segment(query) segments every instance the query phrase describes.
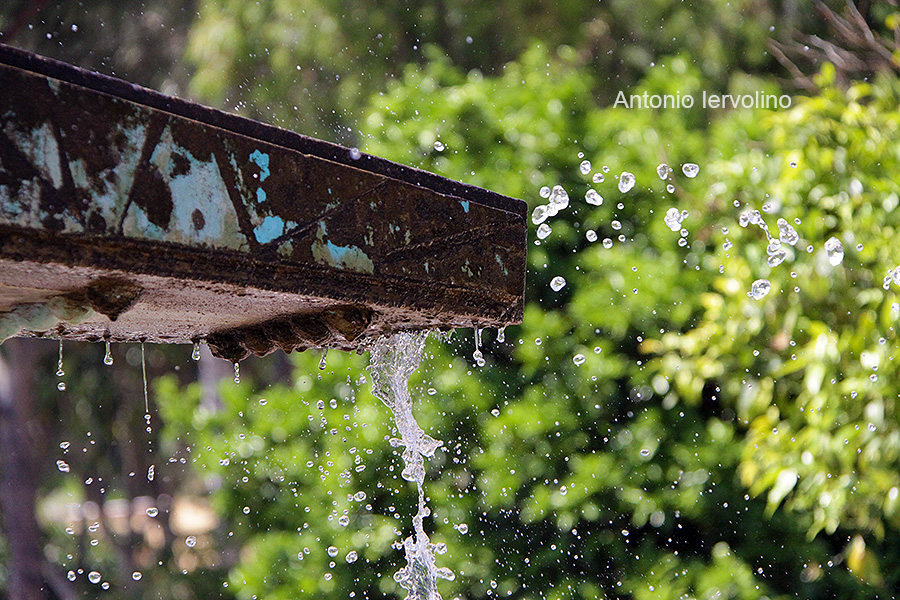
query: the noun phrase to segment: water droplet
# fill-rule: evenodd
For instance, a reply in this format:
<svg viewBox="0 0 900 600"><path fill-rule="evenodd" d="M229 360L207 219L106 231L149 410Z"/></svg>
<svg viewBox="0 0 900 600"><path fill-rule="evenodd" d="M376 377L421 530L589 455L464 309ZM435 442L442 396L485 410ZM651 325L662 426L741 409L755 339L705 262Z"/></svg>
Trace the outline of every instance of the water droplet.
<svg viewBox="0 0 900 600"><path fill-rule="evenodd" d="M770 253L767 260L767 264L771 267L775 267L781 264L786 259L787 255L786 251L782 249L778 249Z"/></svg>
<svg viewBox="0 0 900 600"><path fill-rule="evenodd" d="M349 516L345 515L342 515L338 520L339 525L343 527L347 527L349 525L350 521Z"/></svg>
<svg viewBox="0 0 900 600"><path fill-rule="evenodd" d="M601 170L602 170L603 173L609 173L610 169L608 166L604 165Z"/></svg>
<svg viewBox="0 0 900 600"><path fill-rule="evenodd" d="M67 579L70 581L75 581L77 576L75 572L73 570L69 570L67 574Z"/></svg>
<svg viewBox="0 0 900 600"><path fill-rule="evenodd" d="M59 348L58 369L56 374L59 378L65 375L63 368L63 341L60 337L59 344Z"/></svg>
<svg viewBox="0 0 900 600"><path fill-rule="evenodd" d="M105 365L109 366L113 364L114 360L111 354L111 348L110 343L107 339L105 342L105 354L103 360Z"/></svg>
<svg viewBox="0 0 900 600"><path fill-rule="evenodd" d="M66 389L66 383L64 382L59 382L57 385L57 389L60 391L65 391Z"/></svg>
<svg viewBox="0 0 900 600"><path fill-rule="evenodd" d="M796 169L798 165L799 164L795 161L790 161L790 163L789 163L791 168Z"/></svg>
<svg viewBox="0 0 900 600"><path fill-rule="evenodd" d="M622 172L619 178L618 184L618 188L621 193L626 193L631 190L634 186L636 181L635 177L632 173L628 172Z"/></svg>
<svg viewBox="0 0 900 600"><path fill-rule="evenodd" d="M468 533L468 525L464 523L463 523L455 526L455 527L460 534L464 535Z"/></svg>
<svg viewBox="0 0 900 600"><path fill-rule="evenodd" d="M681 211L674 207L668 209L664 218L665 224L673 231L677 232L681 229L681 225L684 220Z"/></svg>
<svg viewBox="0 0 900 600"><path fill-rule="evenodd" d="M102 578L101 574L99 572L95 571L91 571L88 575L88 579L92 584L96 584L100 582Z"/></svg>
<svg viewBox="0 0 900 600"><path fill-rule="evenodd" d="M323 351L318 367L321 370L325 370L327 367L327 357L328 349L324 347Z"/></svg>
<svg viewBox="0 0 900 600"><path fill-rule="evenodd" d="M845 256L841 242L835 237L831 237L825 242L824 247L829 262L832 266L836 266L840 264Z"/></svg>
<svg viewBox="0 0 900 600"><path fill-rule="evenodd" d="M869 423L868 426L869 431L873 431L872 432L876 431L877 428L875 424L873 423Z"/></svg>
<svg viewBox="0 0 900 600"><path fill-rule="evenodd" d="M359 149L355 147L349 149L349 155L352 160L359 160L361 156L361 153Z"/></svg>
<svg viewBox="0 0 900 600"><path fill-rule="evenodd" d="M612 248L613 244L613 242L611 238L604 238L603 242L602 240L602 246L603 244L604 248L608 249Z"/></svg>
<svg viewBox="0 0 900 600"><path fill-rule="evenodd" d="M57 460L56 462L58 470L65 473L70 472L70 467L65 461L61 460Z"/></svg>
<svg viewBox="0 0 900 600"><path fill-rule="evenodd" d="M859 252L861 252L864 248L864 247L862 243L858 243L856 246L856 250Z"/></svg>
<svg viewBox="0 0 900 600"><path fill-rule="evenodd" d="M686 163L682 165L682 170L685 176L691 178L695 178L698 174L700 169L698 165L694 163Z"/></svg>
<svg viewBox="0 0 900 600"><path fill-rule="evenodd" d="M193 346L192 354L191 356L192 360L197 361L201 360L200 359L200 344L199 342L195 342Z"/></svg>
<svg viewBox="0 0 900 600"><path fill-rule="evenodd" d="M544 205L539 205L533 210L532 215L532 223L536 225L540 225L550 216L548 206Z"/></svg>
<svg viewBox="0 0 900 600"><path fill-rule="evenodd" d="M363 491L359 491L354 494L354 498L357 502L361 502L365 500L367 496L365 492Z"/></svg>
<svg viewBox="0 0 900 600"><path fill-rule="evenodd" d="M581 365L585 362L586 358L583 354L580 353L573 356L573 362L576 366L580 366Z"/></svg>
<svg viewBox="0 0 900 600"><path fill-rule="evenodd" d="M592 205L599 206L603 204L603 199L601 195L595 190L591 188L587 191L585 195L585 199L587 203Z"/></svg>
<svg viewBox="0 0 900 600"><path fill-rule="evenodd" d="M544 186L540 188L539 193L540 197L546 199L550 197L551 193L551 188L548 186Z"/></svg>
<svg viewBox="0 0 900 600"><path fill-rule="evenodd" d="M495 417L499 417L500 413L499 409L495 408L491 410L491 414Z"/></svg>
<svg viewBox="0 0 900 600"><path fill-rule="evenodd" d="M662 163L657 167L656 171L660 179L664 180L668 177L670 170L669 165Z"/></svg>
<svg viewBox="0 0 900 600"><path fill-rule="evenodd" d="M440 141L439 140L434 142L434 148L436 151L441 152L445 149L445 145Z"/></svg>
<svg viewBox="0 0 900 600"><path fill-rule="evenodd" d="M597 184L601 183L605 181L605 177L602 173L598 172L592 176L592 182L596 184Z"/></svg>
<svg viewBox="0 0 900 600"><path fill-rule="evenodd" d="M499 343L505 343L506 336L505 335L505 326L498 330L496 341Z"/></svg>
<svg viewBox="0 0 900 600"><path fill-rule="evenodd" d="M555 185L552 190L549 199L549 205L557 210L562 210L568 207L569 203L569 195L561 185Z"/></svg>
<svg viewBox="0 0 900 600"><path fill-rule="evenodd" d="M727 238L723 244L723 249L726 251L730 250L733 246L733 243L729 240Z"/></svg>
<svg viewBox="0 0 900 600"><path fill-rule="evenodd" d="M799 240L799 235L792 225L789 224L787 220L783 218L778 218L777 225L780 236L780 241L793 246L797 244Z"/></svg>
<svg viewBox="0 0 900 600"><path fill-rule="evenodd" d="M651 452L649 449L642 449L640 452L641 456L646 457L650 456Z"/></svg>
<svg viewBox="0 0 900 600"><path fill-rule="evenodd" d="M589 160L585 160L583 161L582 161L579 168L580 168L580 172L584 175L586 175L590 173L591 169L591 163Z"/></svg>
<svg viewBox="0 0 900 600"><path fill-rule="evenodd" d="M536 234L539 239L546 239L552 232L552 228L546 223L542 223L538 228Z"/></svg>
<svg viewBox="0 0 900 600"><path fill-rule="evenodd" d="M147 472L147 480L152 482L154 480L155 474L155 469L154 465L150 465Z"/></svg>
<svg viewBox="0 0 900 600"><path fill-rule="evenodd" d="M142 578L142 573L139 571L134 571L132 574L132 579L135 581L140 581Z"/></svg>
<svg viewBox="0 0 900 600"><path fill-rule="evenodd" d="M145 510L147 511L146 512L147 516L151 518L155 518L159 513L159 509L156 507L150 507Z"/></svg>
<svg viewBox="0 0 900 600"><path fill-rule="evenodd" d="M187 536L185 540L185 545L190 548L192 548L196 546L197 541L196 537L191 535L192 536Z"/></svg>
<svg viewBox="0 0 900 600"><path fill-rule="evenodd" d="M356 551L350 551L346 556L346 562L351 564L355 562L358 558L358 555Z"/></svg>
<svg viewBox="0 0 900 600"><path fill-rule="evenodd" d="M234 376L233 380L235 384L239 384L240 382L240 366L238 362L234 362L233 364Z"/></svg>
<svg viewBox="0 0 900 600"><path fill-rule="evenodd" d="M556 276L551 280L550 285L551 289L555 292L560 291L566 284L566 280L560 276Z"/></svg>
<svg viewBox="0 0 900 600"><path fill-rule="evenodd" d="M622 226L621 222L617 220L613 220L611 223L611 227L615 230L621 230Z"/></svg>
<svg viewBox="0 0 900 600"><path fill-rule="evenodd" d="M59 444L59 448L65 450L67 450L70 446L71 445L70 442L66 441L64 441Z"/></svg>
<svg viewBox="0 0 900 600"><path fill-rule="evenodd" d="M332 558L337 556L339 552L338 548L335 546L329 546L327 549L327 554Z"/></svg>
<svg viewBox="0 0 900 600"><path fill-rule="evenodd" d="M141 363L143 382L143 389L145 404L145 413L149 413L148 387L146 369L146 364L144 343L142 341L140 345L141 351Z"/></svg>
<svg viewBox="0 0 900 600"><path fill-rule="evenodd" d="M597 241L598 237L598 236L595 230L587 230L585 234L587 240L592 243Z"/></svg>
<svg viewBox="0 0 900 600"><path fill-rule="evenodd" d="M900 286L900 265L898 265L893 271L892 277L893 281L896 285Z"/></svg>
<svg viewBox="0 0 900 600"><path fill-rule="evenodd" d="M765 279L760 279L753 282L751 290L747 295L756 300L759 300L765 297L771 290L771 283Z"/></svg>
<svg viewBox="0 0 900 600"><path fill-rule="evenodd" d="M672 193L674 193L675 189L675 186L672 184L667 184L666 188L667 192Z"/></svg>

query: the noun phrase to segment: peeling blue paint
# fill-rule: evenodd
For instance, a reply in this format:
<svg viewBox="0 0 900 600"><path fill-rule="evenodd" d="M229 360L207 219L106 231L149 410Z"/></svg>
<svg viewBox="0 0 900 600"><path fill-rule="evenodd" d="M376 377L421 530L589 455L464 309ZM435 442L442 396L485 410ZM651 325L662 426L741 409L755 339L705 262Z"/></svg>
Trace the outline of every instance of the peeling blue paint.
<svg viewBox="0 0 900 600"><path fill-rule="evenodd" d="M267 194L266 193L262 188L258 188L257 191L257 202L260 203L264 202L267 198Z"/></svg>
<svg viewBox="0 0 900 600"><path fill-rule="evenodd" d="M508 275L509 273L508 269L505 266L503 262L502 257L498 254L496 254L495 257L497 263L499 264L503 271L505 275Z"/></svg>
<svg viewBox="0 0 900 600"><path fill-rule="evenodd" d="M360 272L374 273L374 264L364 251L355 245L339 246L326 239L327 233L325 223L320 222L316 239L312 245L312 253L315 260L321 264L325 264L337 268Z"/></svg>
<svg viewBox="0 0 900 600"><path fill-rule="evenodd" d="M264 244L269 242L283 235L285 226L284 222L281 218L273 216L267 216L260 225L254 229L254 234L258 242Z"/></svg>
<svg viewBox="0 0 900 600"><path fill-rule="evenodd" d="M269 164L269 155L256 150L250 154L249 159L260 167L261 172L260 175L260 182L263 182L270 175Z"/></svg>
<svg viewBox="0 0 900 600"><path fill-rule="evenodd" d="M462 206L465 213L469 213L469 208L470 202L468 201L459 201Z"/></svg>

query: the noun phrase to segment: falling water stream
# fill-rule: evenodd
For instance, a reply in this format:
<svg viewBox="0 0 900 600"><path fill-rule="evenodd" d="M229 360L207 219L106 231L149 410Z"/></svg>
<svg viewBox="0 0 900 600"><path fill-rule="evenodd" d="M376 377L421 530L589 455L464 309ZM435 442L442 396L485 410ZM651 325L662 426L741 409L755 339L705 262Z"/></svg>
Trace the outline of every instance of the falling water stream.
<svg viewBox="0 0 900 600"><path fill-rule="evenodd" d="M410 376L418 368L429 332L400 332L378 340L371 350L369 370L372 376L373 393L390 408L400 438L393 438L389 441L394 448L403 447L402 456L404 467L401 475L405 480L416 483L418 494L418 508L413 520L413 534L406 538L402 544L407 564L396 573L394 579L408 592L407 600L441 600L437 589L437 579L454 580L454 574L446 567L436 567L435 554L444 552L446 548L443 544L432 544L424 528L424 518L431 514L426 504L424 492L425 467L423 459L432 457L442 443L423 432L415 418L408 384Z"/></svg>

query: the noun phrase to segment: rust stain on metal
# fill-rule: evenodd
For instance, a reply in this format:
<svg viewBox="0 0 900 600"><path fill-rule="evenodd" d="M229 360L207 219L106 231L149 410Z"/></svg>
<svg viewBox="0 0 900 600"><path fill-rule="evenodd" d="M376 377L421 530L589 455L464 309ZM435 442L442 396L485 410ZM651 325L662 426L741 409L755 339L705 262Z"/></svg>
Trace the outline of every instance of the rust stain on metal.
<svg viewBox="0 0 900 600"><path fill-rule="evenodd" d="M230 360L279 348L290 351L313 347L358 348L382 332L423 327L501 326L520 321L524 303L526 222L523 202L310 138L217 111L0 45L0 314L50 314L26 307L59 298L78 299L94 313L74 324L63 319L51 329L24 327L20 333L82 339L145 340L184 343L207 337L212 349Z"/></svg>

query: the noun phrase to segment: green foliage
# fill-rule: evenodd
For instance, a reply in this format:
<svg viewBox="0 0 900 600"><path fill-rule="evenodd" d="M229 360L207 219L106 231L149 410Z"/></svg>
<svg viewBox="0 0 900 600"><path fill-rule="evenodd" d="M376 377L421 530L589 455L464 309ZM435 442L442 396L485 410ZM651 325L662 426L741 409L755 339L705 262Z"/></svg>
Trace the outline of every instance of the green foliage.
<svg viewBox="0 0 900 600"><path fill-rule="evenodd" d="M538 2L382 4L296 0L216 0L202 4L187 54L197 67L191 90L208 101L320 136L358 143L365 151L524 199L533 211L542 186L563 185L572 204L549 221L553 232L544 241L529 237L527 305L523 325L509 328L504 344L485 333L486 368L473 367L471 335L431 342L412 383L419 422L446 446L428 463L429 535L449 548L437 561L457 573L456 581L439 583L446 598L755 598L884 597L899 584L898 471L896 284L881 286L897 260L900 84L887 78L838 91L827 65L820 76L821 94L795 100L790 110L630 109L613 106L616 94L782 93L768 78L767 31L782 9L755 2ZM144 583L114 587L110 595L150 590L169 598L391 598L402 592L392 578L404 559L392 544L408 535L417 498L392 447L388 410L369 392L364 357L331 352L324 372L313 352L291 357L289 381L273 377L262 360L244 364L241 385L224 381L216 404L187 376L157 377L163 361L150 360L158 419L144 436L140 404L117 405L117 397L139 398L139 379L117 356L115 390L95 371L73 367L68 399L51 405L46 418L92 434L71 440L87 450L69 462L78 479L46 475L45 504L171 496L174 509L159 516L166 537L158 547L140 540L134 557L103 544L81 552L56 523L44 523L53 562L101 565L106 574L144 563ZM765 234L758 226L740 227L740 213L761 206L771 232L779 216L796 225L801 240L784 264L768 267ZM176 499L216 518L191 547L174 523ZM842 241L846 255L840 266L830 265L821 248L831 235ZM663 222L672 207L688 211L684 241ZM754 280L770 279L773 291L759 301L746 296ZM154 484L130 477L157 456ZM619 193L616 178L625 170L636 175L635 189ZM681 175L686 161L701 165L697 179ZM79 482L103 474L106 492ZM584 202L589 188L604 196L601 207ZM669 181L656 176L660 162L674 167ZM558 293L548 287L555 275L568 281ZM151 441L156 454L128 453ZM586 176L578 168L585 158L593 164Z"/></svg>
<svg viewBox="0 0 900 600"><path fill-rule="evenodd" d="M488 519L520 518L519 535L537 523L562 533L576 529L599 564L616 565L603 576L578 570L579 541L556 544L566 555L537 552L543 593L563 589L575 574L613 595L621 582L638 595L658 561L684 573L684 590L698 596L727 580L737 587L716 588L735 597L782 593L814 596L819 585L855 588L852 579L824 568L830 556L845 551L839 529L887 534L883 525L871 529L872 508L890 504L896 466L890 445L893 433L875 435L861 419L867 399L850 419L848 403L832 397L828 416L813 418L830 443L819 444L792 434L798 427L767 407L787 405L805 422L803 399L785 390L773 401L774 382L790 378L770 356L774 338L788 351L792 328L812 330L803 320L838 319L857 342L840 362L829 337L818 343L826 352L797 363L797 379L857 371L851 385L869 390L871 366L860 366L861 353L879 350L880 382L896 349L877 340L893 332L879 277L891 266L892 205L896 109L892 84L882 81L876 93L861 85L844 94L832 88L788 111L634 110L597 107L590 95L593 83L564 47L553 53L535 46L495 78L460 74L443 60L410 70L376 102L367 122L367 150L528 200L531 209L538 204L537 187L563 184L574 206L552 220L553 234L529 253L529 304L514 352L498 351L492 370L500 370L511 388L500 416L487 424L487 451L471 460L484 473L482 489ZM734 199L759 207L766 199L788 218L802 217L801 237L821 245L840 221L849 255L858 241L884 264L868 261L853 270L842 291L820 261L773 269L773 284L787 286L793 268L805 290L784 306L774 292L762 303L746 297L751 281L770 273L759 229L740 229ZM683 57L671 57L652 70L634 92L698 94L710 85ZM846 190L855 176L878 196L831 202L832 218L821 214L817 200ZM672 205L687 211L688 244L681 248L661 217ZM830 537L804 542L795 535L815 537L822 490L832 494ZM733 93L780 93L775 87L737 75L724 86ZM601 184L578 175L579 151L594 164L612 167ZM817 195L834 175L835 157L854 166L838 186ZM638 187L623 196L613 176L625 169L637 175ZM674 192L667 192L654 171L661 161L674 166ZM799 494L788 475L812 452ZM602 207L589 206L580 198L591 185L606 199ZM587 228L613 240L612 249L583 240ZM684 178L678 166L689 161L702 165L699 179ZM625 558L631 543L639 543L643 565L633 567ZM858 299L862 310L835 311L847 294ZM557 294L548 289L549 279L562 274L569 284ZM786 495L798 516L776 512ZM779 539L777 558L759 551ZM721 251L726 226L735 249ZM882 576L862 576L869 585L886 585ZM873 464L864 483L857 463ZM665 548L682 544L680 554L669 556ZM577 353L587 357L580 367L571 362ZM819 305L817 292L832 299Z"/></svg>
<svg viewBox="0 0 900 600"><path fill-rule="evenodd" d="M896 424L897 332L896 285L886 278L898 264L894 241L900 220L895 209L898 202L898 85L884 78L873 85L857 84L845 93L828 87L828 70L821 76L825 91L817 97L799 100L794 109L769 115L760 146L709 168L716 181L704 201L716 210L699 224L719 248L725 236L717 230L740 211L727 209L735 197L751 208L769 202L772 213L763 215L775 231L775 217L801 221L796 227L801 237L789 261L775 267L767 266L763 231L752 225L745 229L732 226L727 237L736 245L728 252L720 250L709 256L708 268L720 262L725 269L704 298L704 315L688 334L663 336L661 365L665 374L690 373L678 382L695 390L707 385L721 386L720 399L748 426L740 468L741 479L754 495L766 493L770 514L782 501L799 516L812 536L823 529L832 534L841 526L881 538L898 524L898 469L900 434ZM822 245L832 235L842 241L846 258L836 267L829 263ZM762 276L772 281L772 293L760 302L745 297L752 281Z"/></svg>

